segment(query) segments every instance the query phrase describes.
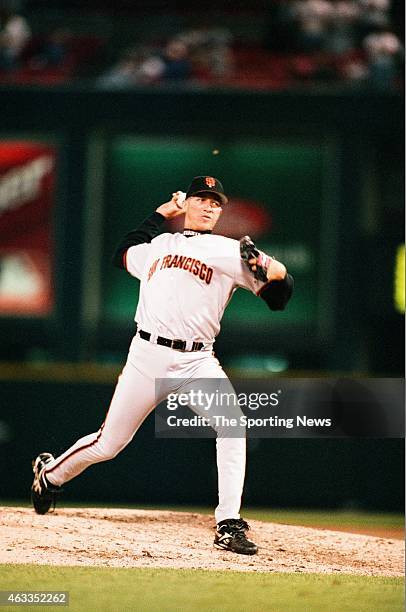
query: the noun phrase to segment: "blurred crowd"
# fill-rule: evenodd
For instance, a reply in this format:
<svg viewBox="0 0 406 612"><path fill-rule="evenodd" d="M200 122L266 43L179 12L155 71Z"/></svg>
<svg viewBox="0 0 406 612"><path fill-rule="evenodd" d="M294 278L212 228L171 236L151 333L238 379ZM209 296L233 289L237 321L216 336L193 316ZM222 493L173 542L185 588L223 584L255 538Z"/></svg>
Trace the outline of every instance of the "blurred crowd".
<svg viewBox="0 0 406 612"><path fill-rule="evenodd" d="M148 36L123 47L114 49L112 61L98 69L92 77L97 87L107 89L180 82L198 86L222 85L231 86L241 84L253 87L283 88L300 84L329 83L340 83L389 89L400 86L403 80L404 46L399 34L398 24L393 24L391 0L273 0L263 15L264 28L257 41L244 42L236 36L228 25L221 25L220 19L200 23L198 27L187 28L163 40L148 42ZM58 72L68 78L86 75L86 66L90 65L98 45L82 39L63 27L58 27L40 36L33 36L29 21L22 13L0 4L0 77L9 78L19 73L22 80L46 72L57 76ZM102 41L99 46L108 45L108 41Z"/></svg>
<svg viewBox="0 0 406 612"><path fill-rule="evenodd" d="M157 46L136 46L126 49L122 54L117 63L105 72L98 80L98 84L103 87L119 87L143 84L153 84L161 82L171 82L188 81L195 84L222 80L233 73L232 34L228 28L203 26L199 28L187 30L170 39L163 47Z"/></svg>
<svg viewBox="0 0 406 612"><path fill-rule="evenodd" d="M402 25L392 23L391 12L391 0L289 0L275 3L269 25L267 45L269 49L296 56L296 61L292 62L292 75L303 79L348 81L368 83L378 87L390 87L396 85L397 80L403 72L404 48L400 37L395 33L398 26L402 31Z"/></svg>
<svg viewBox="0 0 406 612"><path fill-rule="evenodd" d="M60 27L51 30L42 36L34 36L27 18L9 8L0 7L0 72L7 76L12 75L22 69L26 69L36 72L50 68L57 68L63 65L68 55L72 35L66 28Z"/></svg>
<svg viewBox="0 0 406 612"><path fill-rule="evenodd" d="M31 29L26 19L22 16L8 8L0 7L0 70L5 71L9 71L14 70L19 67L22 59L23 52L31 37Z"/></svg>

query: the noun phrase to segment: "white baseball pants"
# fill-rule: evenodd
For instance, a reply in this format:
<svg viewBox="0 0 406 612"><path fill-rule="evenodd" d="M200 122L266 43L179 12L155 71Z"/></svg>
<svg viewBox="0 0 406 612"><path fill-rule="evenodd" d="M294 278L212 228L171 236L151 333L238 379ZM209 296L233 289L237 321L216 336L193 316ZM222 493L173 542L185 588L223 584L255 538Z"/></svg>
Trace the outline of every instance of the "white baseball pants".
<svg viewBox="0 0 406 612"><path fill-rule="evenodd" d="M215 356L208 350L197 352L182 352L148 342L135 335L132 342L126 363L120 376L104 422L98 431L81 438L69 449L50 463L46 470L46 477L52 484L61 485L74 478L92 464L114 458L131 440L145 419L170 391L180 393L179 380L189 381L194 378L209 379L228 379ZM225 428L217 427L216 446L219 502L215 512L216 523L229 518L240 518L239 513L245 473L246 446L245 431L241 437L230 437L230 431ZM168 379L168 384L165 395L157 398L155 379ZM238 405L232 408L233 416L238 419L242 414ZM197 414L207 417L207 413L202 412L192 407ZM175 379L177 386L171 389L171 378Z"/></svg>

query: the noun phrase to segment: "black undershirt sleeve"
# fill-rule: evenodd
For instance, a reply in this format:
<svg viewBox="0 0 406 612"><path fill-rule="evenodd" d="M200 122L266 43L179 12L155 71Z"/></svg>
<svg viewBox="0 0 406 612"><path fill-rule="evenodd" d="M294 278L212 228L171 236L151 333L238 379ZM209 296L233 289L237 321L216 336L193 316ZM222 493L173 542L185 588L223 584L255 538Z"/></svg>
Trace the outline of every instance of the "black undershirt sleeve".
<svg viewBox="0 0 406 612"><path fill-rule="evenodd" d="M272 281L265 285L263 289L260 291L259 295L267 304L271 310L284 310L293 292L294 282L293 277L288 273L283 280L276 281Z"/></svg>
<svg viewBox="0 0 406 612"><path fill-rule="evenodd" d="M135 229L126 234L126 235L117 247L112 259L113 264L118 268L125 269L124 260L124 256L126 252L130 247L145 243L149 243L159 232L162 225L166 217L155 211L148 217Z"/></svg>

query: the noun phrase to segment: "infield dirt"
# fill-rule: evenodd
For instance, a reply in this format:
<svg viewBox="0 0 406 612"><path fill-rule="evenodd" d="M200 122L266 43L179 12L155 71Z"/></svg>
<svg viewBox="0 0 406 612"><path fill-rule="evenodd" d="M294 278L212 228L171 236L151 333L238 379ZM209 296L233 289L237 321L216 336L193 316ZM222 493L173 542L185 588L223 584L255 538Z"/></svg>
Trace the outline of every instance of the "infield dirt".
<svg viewBox="0 0 406 612"><path fill-rule="evenodd" d="M98 508L60 508L41 517L28 508L3 507L0 516L2 543L0 554L0 563L32 563L49 565L166 568L229 570L257 572L335 573L377 576L404 576L404 543L400 540L250 520L251 530L248 535L261 547L257 556L244 556L218 550L213 547L214 521L210 516L183 512Z"/></svg>

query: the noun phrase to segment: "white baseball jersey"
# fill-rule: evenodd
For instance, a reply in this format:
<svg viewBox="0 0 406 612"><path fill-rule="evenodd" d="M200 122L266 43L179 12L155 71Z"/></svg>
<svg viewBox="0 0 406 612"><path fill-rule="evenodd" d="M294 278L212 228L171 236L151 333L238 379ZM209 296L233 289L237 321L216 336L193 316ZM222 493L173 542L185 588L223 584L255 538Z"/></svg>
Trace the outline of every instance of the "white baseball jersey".
<svg viewBox="0 0 406 612"><path fill-rule="evenodd" d="M130 247L126 254L125 264L128 272L141 281L140 295L135 317L138 327L145 331L172 339L192 340L211 344L219 332L222 315L235 290L239 287L258 293L265 283L255 279L241 259L239 241L218 235L206 234L187 236L180 233L162 233L149 242Z"/></svg>

